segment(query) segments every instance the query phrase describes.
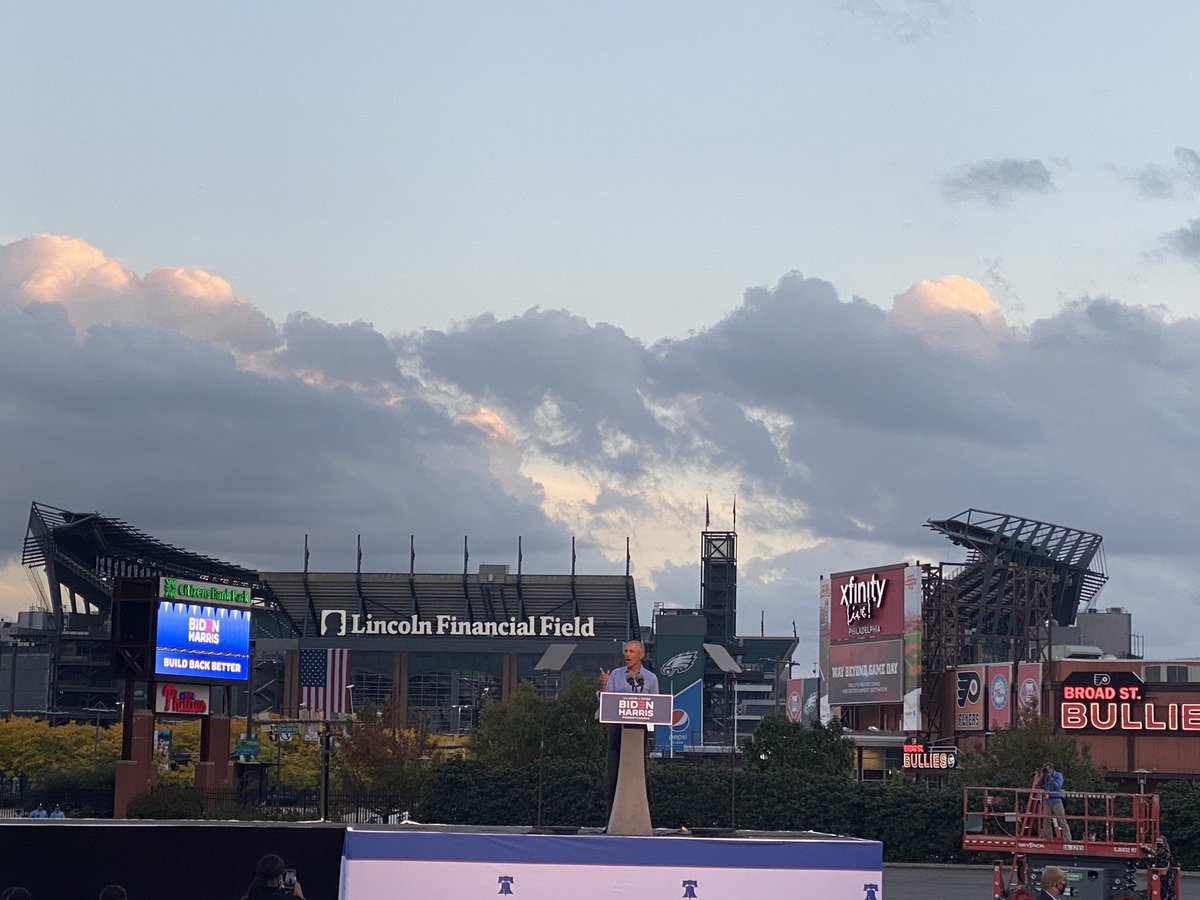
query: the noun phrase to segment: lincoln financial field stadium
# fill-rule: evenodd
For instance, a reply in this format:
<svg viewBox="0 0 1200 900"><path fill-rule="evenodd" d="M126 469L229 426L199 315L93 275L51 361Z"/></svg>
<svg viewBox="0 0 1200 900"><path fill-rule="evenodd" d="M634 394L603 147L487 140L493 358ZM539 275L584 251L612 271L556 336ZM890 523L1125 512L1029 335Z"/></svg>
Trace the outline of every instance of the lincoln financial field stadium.
<svg viewBox="0 0 1200 900"><path fill-rule="evenodd" d="M642 637L633 580L626 565L624 574L529 574L507 565L480 565L460 573L385 572L259 572L164 543L122 521L95 513L77 513L36 503L32 504L22 558L42 594L41 608L20 614L17 623L6 625L0 650L0 679L5 712L64 720L116 720L121 688L113 673L112 625L122 582L140 580L153 585L160 638L171 615L180 614L173 655L159 651L158 668L136 684L135 705L146 708L148 685L172 677L186 679L186 666L207 666L206 674L224 676L211 697L214 710L244 716L249 697L254 712L270 711L289 717L343 717L364 704L393 704L403 722L422 721L441 734L467 734L478 722L481 705L512 696L523 679L552 690L573 669L591 675L620 657L622 642ZM238 598L251 614L244 672L236 661L237 647L223 659L215 641L226 643L239 626ZM547 666L535 674L535 667L553 645Z"/></svg>

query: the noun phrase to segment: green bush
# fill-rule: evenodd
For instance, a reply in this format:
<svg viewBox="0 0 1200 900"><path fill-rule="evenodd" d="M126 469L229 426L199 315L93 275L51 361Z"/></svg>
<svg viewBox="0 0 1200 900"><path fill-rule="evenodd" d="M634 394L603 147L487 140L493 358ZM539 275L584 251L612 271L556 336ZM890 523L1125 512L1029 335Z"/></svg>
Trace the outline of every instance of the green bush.
<svg viewBox="0 0 1200 900"><path fill-rule="evenodd" d="M201 819L203 814L203 801L201 795L193 788L174 785L165 785L151 790L138 796L130 803L128 817L138 819L162 819L166 820Z"/></svg>

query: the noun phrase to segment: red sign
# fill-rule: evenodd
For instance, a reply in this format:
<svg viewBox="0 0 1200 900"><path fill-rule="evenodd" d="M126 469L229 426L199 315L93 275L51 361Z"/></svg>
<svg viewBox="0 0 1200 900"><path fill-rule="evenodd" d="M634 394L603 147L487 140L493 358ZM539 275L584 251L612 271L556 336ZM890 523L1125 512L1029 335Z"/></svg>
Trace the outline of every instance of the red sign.
<svg viewBox="0 0 1200 900"><path fill-rule="evenodd" d="M906 564L877 569L833 575L830 579L830 640L835 643L853 641L858 642L881 638L901 636L904 630L904 584Z"/></svg>
<svg viewBox="0 0 1200 900"><path fill-rule="evenodd" d="M1023 713L1040 714L1041 694L1041 679L1042 667L1040 662L1024 662L1017 665L1017 675L1013 687L1015 708L1016 713Z"/></svg>
<svg viewBox="0 0 1200 900"><path fill-rule="evenodd" d="M831 645L829 654L828 696L832 705L843 705L873 703L898 703L903 701L903 642L900 638L886 641L868 641L860 643Z"/></svg>
<svg viewBox="0 0 1200 900"><path fill-rule="evenodd" d="M209 714L210 698L210 686L188 685L178 685L168 682L159 685L155 706L156 712L172 715L205 715Z"/></svg>
<svg viewBox="0 0 1200 900"><path fill-rule="evenodd" d="M987 689L988 729L1007 727L1011 724L1012 710L1012 665L1008 663L987 665Z"/></svg>
<svg viewBox="0 0 1200 900"><path fill-rule="evenodd" d="M1130 672L1076 671L1064 678L1058 703L1058 723L1063 729L1096 733L1105 732L1159 734L1179 734L1200 732L1200 702L1152 702L1147 698L1145 686L1140 677Z"/></svg>
<svg viewBox="0 0 1200 900"><path fill-rule="evenodd" d="M957 751L955 747L941 748L930 748L920 743L903 745L902 768L907 769L930 769L945 770L957 768Z"/></svg>

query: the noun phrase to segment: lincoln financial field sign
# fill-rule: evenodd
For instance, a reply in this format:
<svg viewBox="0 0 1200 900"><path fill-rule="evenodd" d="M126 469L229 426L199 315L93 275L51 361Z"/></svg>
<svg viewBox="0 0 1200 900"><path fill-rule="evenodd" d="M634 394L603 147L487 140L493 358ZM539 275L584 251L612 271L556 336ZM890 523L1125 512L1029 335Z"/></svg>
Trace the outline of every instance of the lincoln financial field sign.
<svg viewBox="0 0 1200 900"><path fill-rule="evenodd" d="M590 638L595 637L594 617L565 617L546 615L523 618L511 617L506 620L470 621L446 614L423 618L415 614L407 617L387 618L348 612L343 610L325 610L321 616L321 637L361 636L436 636L459 637L555 637Z"/></svg>

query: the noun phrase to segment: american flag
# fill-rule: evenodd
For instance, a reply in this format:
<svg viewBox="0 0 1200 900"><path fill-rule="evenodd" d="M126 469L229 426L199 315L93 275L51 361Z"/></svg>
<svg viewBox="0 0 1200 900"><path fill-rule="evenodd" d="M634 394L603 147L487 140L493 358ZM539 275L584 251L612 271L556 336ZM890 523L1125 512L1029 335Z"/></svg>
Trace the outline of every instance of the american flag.
<svg viewBox="0 0 1200 900"><path fill-rule="evenodd" d="M307 708L312 717L319 718L318 711L323 711L326 719L344 718L349 705L347 688L350 682L350 649L300 649L299 676L300 700Z"/></svg>

